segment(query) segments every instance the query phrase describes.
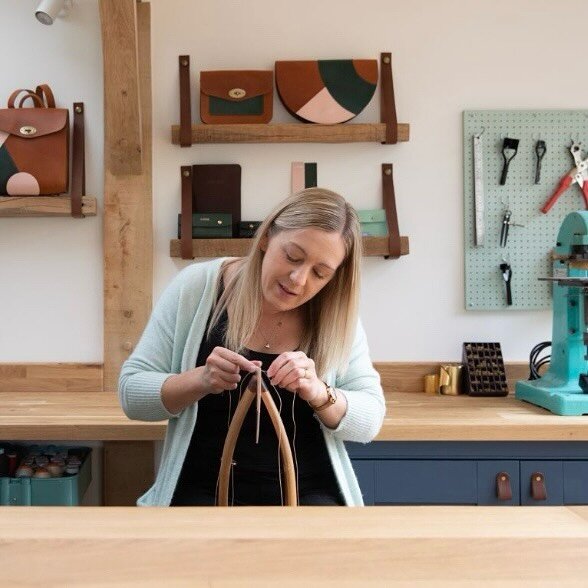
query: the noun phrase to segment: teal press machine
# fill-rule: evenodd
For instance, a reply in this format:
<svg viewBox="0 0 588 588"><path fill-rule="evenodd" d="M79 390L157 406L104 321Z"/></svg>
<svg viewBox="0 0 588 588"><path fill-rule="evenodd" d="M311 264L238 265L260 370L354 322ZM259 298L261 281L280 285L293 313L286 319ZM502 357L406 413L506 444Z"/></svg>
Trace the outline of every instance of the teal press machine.
<svg viewBox="0 0 588 588"><path fill-rule="evenodd" d="M553 277L541 279L552 281L553 295L553 315L551 361L547 372L538 379L529 381L517 381L515 389L515 398L529 402L545 408L558 415L588 415L588 210L567 214L559 230L553 264Z"/></svg>

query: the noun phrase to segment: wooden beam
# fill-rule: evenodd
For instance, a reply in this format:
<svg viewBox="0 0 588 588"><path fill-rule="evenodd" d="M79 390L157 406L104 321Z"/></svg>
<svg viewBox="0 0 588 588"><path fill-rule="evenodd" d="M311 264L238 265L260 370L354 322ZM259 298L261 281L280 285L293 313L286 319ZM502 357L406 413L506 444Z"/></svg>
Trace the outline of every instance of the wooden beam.
<svg viewBox="0 0 588 588"><path fill-rule="evenodd" d="M386 123L356 123L332 125L294 123L280 124L275 124L200 124L192 126L192 143L338 143L361 142L374 142L383 143L386 139ZM400 123L398 127L398 141L408 141L410 128L408 123ZM179 125L172 125L172 144L179 144Z"/></svg>
<svg viewBox="0 0 588 588"><path fill-rule="evenodd" d="M68 196L27 196L25 197L0 197L0 217L71 217L71 198ZM85 216L96 216L97 212L97 202L95 197L91 196L82 196L82 211Z"/></svg>
<svg viewBox="0 0 588 588"><path fill-rule="evenodd" d="M101 392L103 388L103 372L101 364L56 363L52 364L26 363L12 364L0 364L0 392L20 393L29 392Z"/></svg>
<svg viewBox="0 0 588 588"><path fill-rule="evenodd" d="M105 165L113 175L134 174L142 174L142 132L138 64L137 4L135 0L99 0L102 29L104 74L105 127Z"/></svg>
<svg viewBox="0 0 588 588"><path fill-rule="evenodd" d="M133 118L142 122L143 150L142 175L120 175L118 165L112 166L113 158L105 156L104 236L104 390L116 391L120 367L138 340L148 320L152 304L153 256L152 251L152 180L151 147L152 138L151 117L150 14L150 3L141 3L136 6L137 11L139 62L139 84L142 116L138 118L133 113ZM117 109L120 105L106 101L105 153L118 152L117 137L111 126L119 120L108 113L112 108ZM105 90L107 95L113 91L109 87L112 81L115 85L122 74L113 71L107 76L105 71ZM125 74L127 67L124 62L117 61ZM102 0L102 4L117 4Z"/></svg>

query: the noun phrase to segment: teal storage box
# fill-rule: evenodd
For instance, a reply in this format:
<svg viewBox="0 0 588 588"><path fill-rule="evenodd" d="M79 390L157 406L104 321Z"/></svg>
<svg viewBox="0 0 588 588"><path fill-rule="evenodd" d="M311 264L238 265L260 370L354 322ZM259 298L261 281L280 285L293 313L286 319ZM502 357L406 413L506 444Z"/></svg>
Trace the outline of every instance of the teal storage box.
<svg viewBox="0 0 588 588"><path fill-rule="evenodd" d="M74 449L83 455L78 474L56 478L10 477L0 477L0 505L5 506L75 506L80 505L84 495L92 480L91 463L91 448L67 447L68 450ZM27 447L12 445L21 450Z"/></svg>
<svg viewBox="0 0 588 588"><path fill-rule="evenodd" d="M192 218L192 238L232 238L232 214L224 213L193 213ZM178 238L181 239L181 214L178 214Z"/></svg>
<svg viewBox="0 0 588 588"><path fill-rule="evenodd" d="M388 228L386 218L386 213L385 209L373 209L371 210L356 210L360 221L361 229L362 236L388 236Z"/></svg>

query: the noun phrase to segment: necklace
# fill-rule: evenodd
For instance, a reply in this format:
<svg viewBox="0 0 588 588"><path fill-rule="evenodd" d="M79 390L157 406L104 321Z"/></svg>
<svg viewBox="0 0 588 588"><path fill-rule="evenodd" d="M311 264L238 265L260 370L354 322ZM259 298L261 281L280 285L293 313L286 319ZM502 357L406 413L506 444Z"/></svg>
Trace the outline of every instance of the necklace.
<svg viewBox="0 0 588 588"><path fill-rule="evenodd" d="M261 326L258 326L259 330L263 338L265 339L266 343L265 342L264 348L269 349L271 348L270 343L271 340L267 337L261 328ZM276 327L279 328L282 326L283 322L281 319L277 324Z"/></svg>

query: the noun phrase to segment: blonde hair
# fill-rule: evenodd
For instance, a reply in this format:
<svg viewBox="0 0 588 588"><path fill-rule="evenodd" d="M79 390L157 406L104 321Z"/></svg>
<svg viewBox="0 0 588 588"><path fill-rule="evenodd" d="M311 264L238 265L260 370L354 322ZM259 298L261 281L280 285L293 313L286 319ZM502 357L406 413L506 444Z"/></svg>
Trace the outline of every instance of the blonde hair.
<svg viewBox="0 0 588 588"><path fill-rule="evenodd" d="M345 249L345 258L327 284L311 299L305 303L306 321L299 349L315 361L317 375L322 378L333 368L341 375L346 370L357 322L360 286L360 267L362 255L362 242L358 217L352 206L339 194L323 188L308 188L289 197L276 206L258 228L248 255L242 259L226 284L224 291L212 314L208 334L226 310L230 310L224 344L227 348L240 352L244 349L245 343L253 334L260 320L263 296L261 284L261 272L264 253L259 245L264 236L270 238L279 232L312 227L329 232L338 232L342 237Z"/></svg>

